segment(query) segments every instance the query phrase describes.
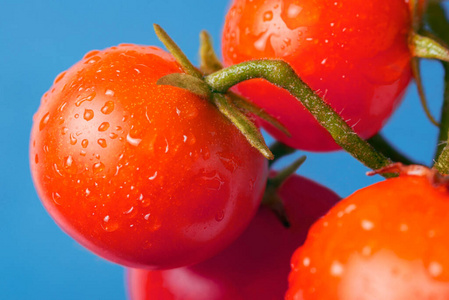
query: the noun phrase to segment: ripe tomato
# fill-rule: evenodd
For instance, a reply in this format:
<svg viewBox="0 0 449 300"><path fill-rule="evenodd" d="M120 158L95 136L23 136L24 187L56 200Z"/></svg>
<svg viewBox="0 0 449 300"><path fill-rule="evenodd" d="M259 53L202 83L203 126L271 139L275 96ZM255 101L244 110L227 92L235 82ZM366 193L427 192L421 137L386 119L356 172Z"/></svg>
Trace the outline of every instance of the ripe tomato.
<svg viewBox="0 0 449 300"><path fill-rule="evenodd" d="M379 131L398 104L411 77L410 56L407 40L411 24L408 3L404 0L376 0L370 1L348 0L234 0L225 20L222 43L222 49L225 66L253 59L274 58L282 59L289 63L301 78L329 103L362 137L368 138ZM236 86L237 91L256 103L282 122L292 134L291 139L264 121L263 126L279 140L294 148L313 151L326 151L340 149L331 137L292 95L265 81L258 79L244 82Z"/></svg>
<svg viewBox="0 0 449 300"><path fill-rule="evenodd" d="M121 45L101 51L90 52L78 63L57 77L51 90L44 95L32 127L30 156L32 173L37 192L45 207L62 229L83 245L104 258L128 266L143 268L162 268L177 267L198 262L212 256L233 241L245 229L256 212L262 197L267 175L267 161L248 144L242 134L207 101L179 88L155 85L158 78L167 74L182 71L171 55L157 48L132 45Z"/></svg>
<svg viewBox="0 0 449 300"><path fill-rule="evenodd" d="M287 278L289 271L289 264L292 253L304 240L310 225L319 217L323 215L339 198L335 193L320 185L302 177L294 176L289 178L279 190L279 194L284 200L287 214L292 226L287 230L277 218L272 211L265 207L261 207L258 213L242 236L229 247L216 256L197 265L170 270L152 271L132 269L128 271L128 289L131 300L147 300L151 299L166 300L231 300L256 299L263 300L282 299L287 289Z"/></svg>
<svg viewBox="0 0 449 300"><path fill-rule="evenodd" d="M377 299L388 300L449 299L449 199L448 185L435 185L427 176L417 176L403 175L397 178L387 180L362 189L337 204L328 214L313 225L303 246L296 251L292 259L292 271L289 278L289 289L286 299L291 300L333 299L350 300L368 300Z"/></svg>

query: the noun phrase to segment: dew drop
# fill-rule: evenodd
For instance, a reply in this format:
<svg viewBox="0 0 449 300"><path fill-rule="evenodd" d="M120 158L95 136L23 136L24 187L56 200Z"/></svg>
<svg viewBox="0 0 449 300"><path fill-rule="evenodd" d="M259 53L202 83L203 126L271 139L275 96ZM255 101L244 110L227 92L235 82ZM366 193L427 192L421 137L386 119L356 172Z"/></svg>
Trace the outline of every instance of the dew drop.
<svg viewBox="0 0 449 300"><path fill-rule="evenodd" d="M142 140L143 139L135 138L131 137L129 133L128 133L126 138L127 142L131 144L133 146L138 146Z"/></svg>
<svg viewBox="0 0 449 300"><path fill-rule="evenodd" d="M52 198L54 202L58 205L61 205L61 197L59 193L55 192L52 193Z"/></svg>
<svg viewBox="0 0 449 300"><path fill-rule="evenodd" d="M109 136L111 139L115 139L119 136L115 133L110 133Z"/></svg>
<svg viewBox="0 0 449 300"><path fill-rule="evenodd" d="M151 214L149 213L150 214L146 214L144 217L144 219L148 221L150 217Z"/></svg>
<svg viewBox="0 0 449 300"><path fill-rule="evenodd" d="M105 93L105 95L112 96L114 96L115 92L113 90L107 89Z"/></svg>
<svg viewBox="0 0 449 300"><path fill-rule="evenodd" d="M273 13L272 11L268 11L264 13L263 17L263 21L269 21L273 19Z"/></svg>
<svg viewBox="0 0 449 300"><path fill-rule="evenodd" d="M35 157L35 162L37 165L39 161L38 157L38 154L36 154Z"/></svg>
<svg viewBox="0 0 449 300"><path fill-rule="evenodd" d="M107 101L103 107L101 108L101 112L104 114L108 114L112 113L112 112L114 109L114 102L110 101Z"/></svg>
<svg viewBox="0 0 449 300"><path fill-rule="evenodd" d="M114 222L111 222L111 219L109 215L108 215L104 217L103 222L101 225L104 230L110 232L112 232L118 229L119 226L118 223Z"/></svg>
<svg viewBox="0 0 449 300"><path fill-rule="evenodd" d="M77 143L77 139L76 138L73 134L72 132L70 135L70 143L71 145L75 145Z"/></svg>
<svg viewBox="0 0 449 300"><path fill-rule="evenodd" d="M225 211L221 210L215 215L215 220L218 222L222 221L224 218L224 212Z"/></svg>
<svg viewBox="0 0 449 300"><path fill-rule="evenodd" d="M302 7L301 7L298 5L294 4L290 4L287 10L287 16L292 19L297 17L300 13L302 11Z"/></svg>
<svg viewBox="0 0 449 300"><path fill-rule="evenodd" d="M107 143L105 139L98 139L97 142L102 148L106 148L107 147Z"/></svg>
<svg viewBox="0 0 449 300"><path fill-rule="evenodd" d="M84 116L83 116L86 121L89 121L93 119L94 115L94 114L93 110L89 109L85 109L84 114Z"/></svg>
<svg viewBox="0 0 449 300"><path fill-rule="evenodd" d="M87 139L83 139L81 143L81 145L84 149L85 148L87 147L89 142L88 141Z"/></svg>
<svg viewBox="0 0 449 300"><path fill-rule="evenodd" d="M73 174L77 172L77 167L73 160L72 156L70 155L66 157L65 156L63 166L66 171Z"/></svg>
<svg viewBox="0 0 449 300"><path fill-rule="evenodd" d="M104 171L105 167L104 163L98 162L93 165L93 172L96 173L96 174L101 172Z"/></svg>
<svg viewBox="0 0 449 300"><path fill-rule="evenodd" d="M86 54L84 54L86 55L82 58L87 59L99 53L101 51L97 50L93 50L91 51Z"/></svg>
<svg viewBox="0 0 449 300"><path fill-rule="evenodd" d="M93 92L91 94L86 97L80 99L75 102L75 105L78 107L82 105L85 101L91 101L95 98L96 94L97 93Z"/></svg>
<svg viewBox="0 0 449 300"><path fill-rule="evenodd" d="M152 180L153 180L158 176L156 175L158 174L156 170L155 173L147 179Z"/></svg>
<svg viewBox="0 0 449 300"><path fill-rule="evenodd" d="M81 156L86 156L86 152L83 150L81 150L80 153Z"/></svg>
<svg viewBox="0 0 449 300"><path fill-rule="evenodd" d="M44 128L47 124L49 120L50 116L48 111L42 118L39 125L39 129L40 131L44 129Z"/></svg>
<svg viewBox="0 0 449 300"><path fill-rule="evenodd" d="M103 132L107 130L110 126L111 125L107 122L104 122L99 126L98 131Z"/></svg>
<svg viewBox="0 0 449 300"><path fill-rule="evenodd" d="M66 73L66 71L65 71L61 73L55 78L54 83L55 84L59 82L64 77Z"/></svg>
<svg viewBox="0 0 449 300"><path fill-rule="evenodd" d="M61 134L64 135L68 132L68 128L66 127L62 127L61 130Z"/></svg>

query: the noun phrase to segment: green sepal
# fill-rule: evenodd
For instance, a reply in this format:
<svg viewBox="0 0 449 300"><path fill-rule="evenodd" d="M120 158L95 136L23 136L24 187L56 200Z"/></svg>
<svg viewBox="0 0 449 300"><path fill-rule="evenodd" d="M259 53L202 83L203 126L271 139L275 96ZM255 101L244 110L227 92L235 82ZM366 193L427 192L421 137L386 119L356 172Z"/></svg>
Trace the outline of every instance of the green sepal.
<svg viewBox="0 0 449 300"><path fill-rule="evenodd" d="M212 93L212 101L222 114L234 124L245 137L250 144L254 147L265 157L271 161L274 157L270 150L266 144L262 135L257 127L244 115L225 95L218 93Z"/></svg>
<svg viewBox="0 0 449 300"><path fill-rule="evenodd" d="M410 48L413 56L415 57L431 59L437 59L443 61L449 62L449 49L444 45L433 38L417 34L412 32L410 35Z"/></svg>
<svg viewBox="0 0 449 300"><path fill-rule="evenodd" d="M218 58L213 48L212 39L207 31L202 31L200 34L200 48L199 52L200 60L200 68L203 74L207 75L217 71L223 68L222 64Z"/></svg>
<svg viewBox="0 0 449 300"><path fill-rule="evenodd" d="M208 85L201 79L188 74L180 73L174 73L163 76L157 82L158 85L167 85L176 87L184 89L189 91L200 97L210 99L211 97L211 92Z"/></svg>
<svg viewBox="0 0 449 300"><path fill-rule="evenodd" d="M202 78L203 76L201 72L190 62L186 56L178 46L165 31L164 29L157 24L153 24L154 29L157 36L167 49L174 57L184 71L186 73L198 78Z"/></svg>

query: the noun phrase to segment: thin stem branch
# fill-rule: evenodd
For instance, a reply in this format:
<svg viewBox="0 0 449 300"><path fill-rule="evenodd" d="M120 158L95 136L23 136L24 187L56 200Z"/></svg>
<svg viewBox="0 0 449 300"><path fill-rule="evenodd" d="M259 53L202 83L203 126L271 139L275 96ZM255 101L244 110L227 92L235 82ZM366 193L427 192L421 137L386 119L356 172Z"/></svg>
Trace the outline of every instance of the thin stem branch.
<svg viewBox="0 0 449 300"><path fill-rule="evenodd" d="M331 135L340 146L358 160L371 169L379 169L390 164L391 160L375 150L369 143L360 138L344 120L325 102L309 87L299 78L295 72L286 62L278 60L256 60L246 62L223 69L205 77L205 80L214 91L222 93L226 92L232 86L246 80L254 78L262 78L288 91L300 101L312 114L315 118ZM385 175L383 176L390 176L391 174Z"/></svg>

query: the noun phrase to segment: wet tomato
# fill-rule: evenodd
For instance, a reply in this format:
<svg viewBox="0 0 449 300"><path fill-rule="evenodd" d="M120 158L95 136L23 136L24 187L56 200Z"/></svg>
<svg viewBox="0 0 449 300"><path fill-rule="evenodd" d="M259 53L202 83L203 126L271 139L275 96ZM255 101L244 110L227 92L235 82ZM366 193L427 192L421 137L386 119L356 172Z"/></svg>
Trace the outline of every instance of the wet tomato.
<svg viewBox="0 0 449 300"><path fill-rule="evenodd" d="M289 264L292 253L304 240L310 225L340 199L335 193L320 185L302 177L296 176L289 178L279 190L279 194L284 200L286 211L292 226L287 230L267 207L262 207L248 228L238 240L222 252L210 259L197 265L170 270L152 271L132 269L128 271L128 289L131 300L147 300L151 299L166 300L233 300L254 299L265 300L282 299L287 289L287 277L290 269Z"/></svg>
<svg viewBox="0 0 449 300"><path fill-rule="evenodd" d="M411 77L410 54L407 41L411 24L408 1L402 0L378 0L370 1L348 0L234 0L225 20L222 42L222 49L225 65L230 65L253 59L272 58L283 59L291 65L300 77L340 114L355 131L363 137L367 139L379 131L399 103ZM241 83L236 86L237 91L256 103L281 121L289 130L292 135L291 139L267 123L263 125L276 138L294 148L313 151L327 151L339 149L328 132L323 129L298 101L286 92L263 80L258 79Z"/></svg>
<svg viewBox="0 0 449 300"><path fill-rule="evenodd" d="M155 85L158 78L167 74L182 71L171 55L157 48L132 45L122 45L101 51L90 52L78 63L57 77L51 90L44 95L39 109L35 116L31 136L30 158L32 174L37 192L43 204L59 226L77 241L100 256L123 265L142 268L168 268L192 264L210 257L233 241L245 229L256 212L262 196L267 174L266 160L248 144L242 134L207 101L179 88Z"/></svg>
<svg viewBox="0 0 449 300"><path fill-rule="evenodd" d="M295 253L292 259L292 271L289 278L289 289L286 299L316 300L320 299L363 300L381 299L388 300L449 299L449 243L447 237L449 233L449 195L447 184L439 185L425 176L402 175L397 178L387 180L362 189L340 202L312 227L305 243Z"/></svg>

